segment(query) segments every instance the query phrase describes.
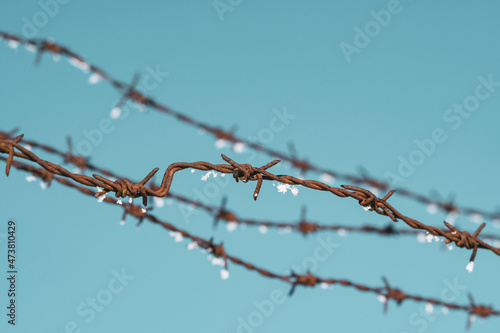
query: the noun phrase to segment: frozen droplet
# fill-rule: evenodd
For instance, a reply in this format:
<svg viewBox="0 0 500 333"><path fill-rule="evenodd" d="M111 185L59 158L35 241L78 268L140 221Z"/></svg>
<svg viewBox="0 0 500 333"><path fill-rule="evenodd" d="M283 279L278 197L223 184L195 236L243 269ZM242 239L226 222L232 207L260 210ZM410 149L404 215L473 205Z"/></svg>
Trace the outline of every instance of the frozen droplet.
<svg viewBox="0 0 500 333"><path fill-rule="evenodd" d="M181 233L177 232L174 237L174 241L177 242L181 242L183 241L183 237Z"/></svg>
<svg viewBox="0 0 500 333"><path fill-rule="evenodd" d="M215 147L219 149L224 148L228 143L228 141L223 139L217 139L215 143Z"/></svg>
<svg viewBox="0 0 500 333"><path fill-rule="evenodd" d="M476 316L474 315L469 315L469 318L470 322L474 322L476 320Z"/></svg>
<svg viewBox="0 0 500 333"><path fill-rule="evenodd" d="M225 176L224 172L222 175L221 173L221 177L225 177Z"/></svg>
<svg viewBox="0 0 500 333"><path fill-rule="evenodd" d="M216 265L223 266L225 265L225 262L223 258L215 257L211 259L213 260L211 261L212 265Z"/></svg>
<svg viewBox="0 0 500 333"><path fill-rule="evenodd" d="M225 280L229 278L229 272L226 270L224 269L220 271L220 275L223 280Z"/></svg>
<svg viewBox="0 0 500 333"><path fill-rule="evenodd" d="M37 51L37 49L35 45L30 43L29 43L25 45L25 49L28 51L33 53Z"/></svg>
<svg viewBox="0 0 500 333"><path fill-rule="evenodd" d="M438 207L434 204L429 204L427 207L427 212L430 214L436 214L438 210Z"/></svg>
<svg viewBox="0 0 500 333"><path fill-rule="evenodd" d="M334 184L336 179L335 178L334 176L328 173L324 173L320 175L320 180L325 183L329 185L333 185Z"/></svg>
<svg viewBox="0 0 500 333"><path fill-rule="evenodd" d="M285 194L289 188L290 190L291 188L292 187L288 184L281 184L277 185L278 192L281 193Z"/></svg>
<svg viewBox="0 0 500 333"><path fill-rule="evenodd" d="M447 248L450 250L453 250L454 246L453 248L453 245L449 244L448 246L447 244Z"/></svg>
<svg viewBox="0 0 500 333"><path fill-rule="evenodd" d="M41 181L40 184L41 189L44 190L46 189L47 185L44 181Z"/></svg>
<svg viewBox="0 0 500 333"><path fill-rule="evenodd" d="M30 175L25 178L27 182L31 182L36 180L38 178L32 175Z"/></svg>
<svg viewBox="0 0 500 333"><path fill-rule="evenodd" d="M291 227L282 227L284 228L279 228L279 231L278 229L279 234L286 234L291 233L292 229Z"/></svg>
<svg viewBox="0 0 500 333"><path fill-rule="evenodd" d="M119 205L122 205L123 204L122 200L117 200L117 202L115 202Z"/></svg>
<svg viewBox="0 0 500 333"><path fill-rule="evenodd" d="M148 212L147 211L145 208L141 208L141 212L144 213Z"/></svg>
<svg viewBox="0 0 500 333"><path fill-rule="evenodd" d="M474 213L470 215L470 220L474 223L475 223L479 224L483 222L483 215L478 213Z"/></svg>
<svg viewBox="0 0 500 333"><path fill-rule="evenodd" d="M143 103L142 103L137 102L133 103L133 106L141 112L146 112L147 110L147 106Z"/></svg>
<svg viewBox="0 0 500 333"><path fill-rule="evenodd" d="M27 144L23 147L26 149L30 151L32 150L32 146Z"/></svg>
<svg viewBox="0 0 500 333"><path fill-rule="evenodd" d="M426 313L431 314L433 313L434 309L432 304L430 303L426 303L425 308Z"/></svg>
<svg viewBox="0 0 500 333"><path fill-rule="evenodd" d="M122 111L121 108L117 107L116 107L112 109L110 113L110 118L112 119L116 119L120 117Z"/></svg>
<svg viewBox="0 0 500 333"><path fill-rule="evenodd" d="M165 204L165 200L162 198L155 197L154 200L156 207L160 208L164 206Z"/></svg>
<svg viewBox="0 0 500 333"><path fill-rule="evenodd" d="M268 229L267 226L263 225L260 225L258 229L260 233L264 234L267 233Z"/></svg>
<svg viewBox="0 0 500 333"><path fill-rule="evenodd" d="M128 203L131 204L133 203L133 198L131 197L129 197Z"/></svg>
<svg viewBox="0 0 500 333"><path fill-rule="evenodd" d="M15 40L9 40L8 42L8 46L13 49L17 49L19 45L19 42Z"/></svg>
<svg viewBox="0 0 500 333"><path fill-rule="evenodd" d="M204 174L201 178L202 181L206 181L209 178L211 174L214 174L214 179L215 177L215 172L212 170L208 171L205 175Z"/></svg>
<svg viewBox="0 0 500 333"><path fill-rule="evenodd" d="M254 193L253 196L255 198L259 197L258 196L258 193Z"/></svg>
<svg viewBox="0 0 500 333"><path fill-rule="evenodd" d="M417 241L420 243L425 243L426 241L426 235L423 233L419 233L417 236Z"/></svg>
<svg viewBox="0 0 500 333"><path fill-rule="evenodd" d="M329 284L325 282L321 282L323 283L320 283L320 287L323 289L328 289L329 285Z"/></svg>
<svg viewBox="0 0 500 333"><path fill-rule="evenodd" d="M227 231L231 232L237 229L238 223L234 222L231 222L227 223L226 227Z"/></svg>
<svg viewBox="0 0 500 333"><path fill-rule="evenodd" d="M125 220L122 219L120 222L120 226L121 224L122 226L125 224Z"/></svg>
<svg viewBox="0 0 500 333"><path fill-rule="evenodd" d="M291 189L291 193L295 196L297 196L297 195L299 191L299 189L295 186L294 185Z"/></svg>
<svg viewBox="0 0 500 333"><path fill-rule="evenodd" d="M198 247L198 246L197 242L191 242L193 243L189 243L187 246L187 249L190 250L194 249L194 248Z"/></svg>
<svg viewBox="0 0 500 333"><path fill-rule="evenodd" d="M337 231L338 236L342 237L346 237L347 235L347 231L345 229L341 228Z"/></svg>
<svg viewBox="0 0 500 333"><path fill-rule="evenodd" d="M242 153L245 149L246 148L245 144L241 142L238 142L234 144L233 147L234 152L238 153Z"/></svg>
<svg viewBox="0 0 500 333"><path fill-rule="evenodd" d="M103 202L106 197L106 195L104 194L100 196L99 196L97 200L99 203Z"/></svg>
<svg viewBox="0 0 500 333"><path fill-rule="evenodd" d="M89 76L88 80L89 84L94 84L98 83L101 79L101 76L100 75L96 73L93 73Z"/></svg>
<svg viewBox="0 0 500 333"><path fill-rule="evenodd" d="M474 262L472 261L468 263L466 267L466 270L470 272L471 273L473 272L474 266Z"/></svg>
<svg viewBox="0 0 500 333"><path fill-rule="evenodd" d="M69 63L75 67L87 73L90 67L87 63L82 60L72 57L68 59Z"/></svg>
<svg viewBox="0 0 500 333"><path fill-rule="evenodd" d="M428 243L429 241L429 243L433 241L434 237L432 234L427 234L426 239Z"/></svg>
<svg viewBox="0 0 500 333"><path fill-rule="evenodd" d="M378 295L377 299L379 299L377 300L383 303L385 303L387 300L386 296L382 295Z"/></svg>
<svg viewBox="0 0 500 333"><path fill-rule="evenodd" d="M191 169L191 173L194 173L195 171L195 169Z"/></svg>
<svg viewBox="0 0 500 333"><path fill-rule="evenodd" d="M365 211L369 211L370 210L370 206L363 206L363 208Z"/></svg>
<svg viewBox="0 0 500 333"><path fill-rule="evenodd" d="M449 312L449 311L448 307L444 306L442 308L442 313L444 314L448 314Z"/></svg>

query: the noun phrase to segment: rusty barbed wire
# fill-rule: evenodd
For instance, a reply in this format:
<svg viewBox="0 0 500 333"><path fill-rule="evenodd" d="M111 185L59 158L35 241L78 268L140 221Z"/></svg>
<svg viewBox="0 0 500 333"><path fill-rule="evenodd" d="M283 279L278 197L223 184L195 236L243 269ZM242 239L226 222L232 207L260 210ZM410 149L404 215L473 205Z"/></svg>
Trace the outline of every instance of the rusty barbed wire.
<svg viewBox="0 0 500 333"><path fill-rule="evenodd" d="M434 207L448 213L461 214L500 221L500 212L488 212L478 209L456 205L453 201L444 201L420 194L404 188L394 187L385 181L378 180L364 173L360 176L342 173L316 165L304 159L299 159L293 147L290 154L277 151L255 142L236 137L231 130L227 131L215 126L204 123L159 103L151 97L145 95L136 89L137 75L133 79L132 84L122 82L114 78L98 67L88 62L81 56L67 48L50 40L38 39L29 39L0 31L0 38L6 39L11 47L16 47L21 43L29 50L36 53L35 65L39 63L44 52L48 52L56 56L66 56L73 65L84 71L92 74L89 80L93 83L103 80L109 83L123 95L117 106L121 107L128 99L146 107L150 107L156 110L169 115L188 125L201 129L218 139L228 141L234 144L243 144L257 151L262 152L274 158L289 162L292 166L304 173L309 171L335 178L342 179L352 184L370 186L375 189L383 191L388 191L392 188L396 189L398 194L425 205Z"/></svg>
<svg viewBox="0 0 500 333"><path fill-rule="evenodd" d="M257 273L264 277L280 280L291 285L289 296L292 296L298 286L311 287L337 284L355 289L361 292L369 292L379 295L384 305L383 311L387 313L389 300L393 300L399 305L408 300L441 306L451 309L468 313L466 328L469 328L475 315L485 318L492 316L500 316L500 311L496 310L491 306L476 304L471 294L469 294L470 304L464 305L447 302L434 298L410 294L398 288L391 287L386 277L382 277L384 287L371 287L345 279L331 278L322 278L312 274L308 271L304 274L298 274L293 271L288 275L278 274L232 255L228 254L222 242L218 244L214 243L213 238L208 240L194 235L184 230L178 228L172 224L161 220L148 212L148 210L132 203L123 204L120 200L116 200L105 196L102 201L108 203L121 206L124 210L123 217L129 215L138 219L138 225L147 220L194 242L188 245L188 250L197 247L207 251L215 257L222 259L226 274L228 274L228 261ZM65 178L55 175L48 170L34 167L25 163L14 160L0 156L1 160L20 170L26 171L46 181L54 180L65 186L73 188L84 194L95 197L97 193L88 188L80 186Z"/></svg>
<svg viewBox="0 0 500 333"><path fill-rule="evenodd" d="M140 183L133 183L129 179L123 178L114 181L93 173L93 178L87 175L73 174L61 166L41 159L35 154L18 143L24 135L20 135L11 140L0 140L0 152L8 154L6 162L6 175L8 176L14 157L18 157L32 161L54 174L70 178L83 185L100 188L95 197L103 197L109 192L114 192L117 198L133 198L142 197L143 205L147 205L148 196L165 197L169 192L175 173L188 168L202 170L211 170L223 173L233 174L234 180L244 182L257 181L253 196L256 201L264 180L274 180L284 184L299 185L316 190L329 192L341 198L350 197L356 199L365 210L374 211L379 215L388 216L394 222L401 220L414 229L424 230L433 235L446 238L445 244L453 243L458 247L472 250L469 263L466 267L469 271L473 270L474 262L478 249L487 249L500 256L500 249L486 243L478 237L486 224L482 223L472 235L468 231L463 231L444 221L447 231L436 227L427 225L415 219L405 216L390 205L387 201L396 190L389 191L383 198L379 198L369 191L359 187L344 185L340 188L331 186L315 180L305 180L286 175L274 175L266 170L281 161L275 160L259 168L246 164L239 164L226 156L221 155L226 164L213 164L202 161L189 163L185 162L172 163L165 172L160 186L155 188L147 187L146 184L160 168L154 168Z"/></svg>
<svg viewBox="0 0 500 333"><path fill-rule="evenodd" d="M272 228L295 231L306 235L320 231L336 231L340 234L345 232L366 233L373 233L384 236L405 235L425 235L422 231L417 230L395 229L391 223L384 227L380 227L367 225L357 226L333 224L328 224L309 221L306 218L306 206L302 208L301 216L299 222L295 223L285 222L275 222L251 219L238 217L234 211L226 210L227 197L224 197L220 206L210 205L170 192L166 196L177 201L191 205L197 208L201 209L214 218L213 224L215 228L220 220L222 220L227 223L233 223L244 225ZM88 158L73 155L72 148L71 139L67 138L68 152L64 152L46 144L42 144L35 141L23 138L20 142L31 147L40 149L63 158L65 163L70 163L76 166L80 170L90 170L99 172L113 179L119 179L123 177L111 171L89 163ZM0 139L10 138L17 132L17 128L9 132L4 132L0 130ZM495 240L500 241L500 235L488 234L483 233L482 235L485 240L493 241ZM157 189L158 187L152 180L151 189ZM433 239L428 239L429 243ZM445 229L441 229L445 233Z"/></svg>

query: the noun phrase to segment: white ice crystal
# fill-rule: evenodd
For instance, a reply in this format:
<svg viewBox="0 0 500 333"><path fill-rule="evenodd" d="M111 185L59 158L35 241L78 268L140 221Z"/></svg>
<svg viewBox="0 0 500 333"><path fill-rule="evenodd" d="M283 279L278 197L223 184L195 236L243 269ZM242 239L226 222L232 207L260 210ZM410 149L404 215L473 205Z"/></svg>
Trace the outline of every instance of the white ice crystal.
<svg viewBox="0 0 500 333"><path fill-rule="evenodd" d="M291 186L288 184L280 184L276 186L278 187L277 188L279 193L283 193L283 194L287 192L287 190L291 189Z"/></svg>
<svg viewBox="0 0 500 333"><path fill-rule="evenodd" d="M165 200L162 198L155 197L154 200L156 207L160 208L164 206L165 204Z"/></svg>
<svg viewBox="0 0 500 333"><path fill-rule="evenodd" d="M471 273L473 272L474 266L474 262L472 261L468 263L466 267L466 270L470 272Z"/></svg>
<svg viewBox="0 0 500 333"><path fill-rule="evenodd" d="M334 184L336 179L335 178L334 176L328 173L324 173L320 175L320 180L325 183L329 185L333 185Z"/></svg>
<svg viewBox="0 0 500 333"><path fill-rule="evenodd" d="M110 113L110 118L112 119L116 119L120 117L122 111L121 108L117 107L116 107L112 109Z"/></svg>
<svg viewBox="0 0 500 333"><path fill-rule="evenodd" d="M220 275L223 280L225 280L229 278L229 272L226 270L224 269L220 271Z"/></svg>
<svg viewBox="0 0 500 333"><path fill-rule="evenodd" d="M68 62L75 67L85 72L86 72L89 70L90 66L85 62L76 58L72 58L74 57L68 59Z"/></svg>
<svg viewBox="0 0 500 333"><path fill-rule="evenodd" d="M187 249L190 250L194 249L194 248L198 247L198 246L197 242L191 242L193 243L189 243L187 246Z"/></svg>
<svg viewBox="0 0 500 333"><path fill-rule="evenodd" d="M438 210L438 207L434 204L429 204L427 207L427 212L430 214L436 214Z"/></svg>
<svg viewBox="0 0 500 333"><path fill-rule="evenodd" d="M215 147L219 149L224 148L228 143L228 141L223 139L217 139L215 143Z"/></svg>
<svg viewBox="0 0 500 333"><path fill-rule="evenodd" d="M27 182L31 182L36 180L37 178L35 176L31 175L29 176L28 176L25 178Z"/></svg>
<svg viewBox="0 0 500 333"><path fill-rule="evenodd" d="M246 148L245 144L241 142L238 142L234 144L233 147L234 152L238 153L242 153L245 149Z"/></svg>
<svg viewBox="0 0 500 333"><path fill-rule="evenodd" d="M96 73L92 73L89 77L88 80L89 84L93 85L94 84L98 83L101 79L101 77L100 75Z"/></svg>
<svg viewBox="0 0 500 333"><path fill-rule="evenodd" d="M235 222L229 222L226 226L227 231L231 232L237 229L238 224Z"/></svg>

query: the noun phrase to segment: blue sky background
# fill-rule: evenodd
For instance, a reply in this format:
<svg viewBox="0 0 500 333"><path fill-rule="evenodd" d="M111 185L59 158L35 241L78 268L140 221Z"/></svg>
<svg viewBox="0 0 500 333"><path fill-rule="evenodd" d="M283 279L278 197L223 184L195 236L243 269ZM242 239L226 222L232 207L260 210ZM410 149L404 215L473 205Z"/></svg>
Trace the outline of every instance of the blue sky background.
<svg viewBox="0 0 500 333"><path fill-rule="evenodd" d="M69 1L65 2L3 1L0 12L0 30L35 38L54 38L120 80L130 82L136 72L144 79L152 68L167 72L147 94L158 101L202 121L228 129L237 125L236 135L252 140L268 129L277 109L296 116L266 143L270 148L286 151L288 142L293 141L300 156L333 170L356 174L362 166L376 179L398 171L401 158L407 159L419 149L414 140L430 139L434 130L441 129L446 139L399 185L427 195L434 189L446 198L454 194L457 203L489 211L498 210L498 153L500 92L496 86L468 118L449 118L448 109L474 95L482 77L500 81L500 49L494 38L499 30L498 5L491 2L445 1L438 4L428 1L320 1L219 1L232 9L219 14L212 1ZM405 302L399 307L391 301L387 315L376 296L339 286L328 289L299 287L291 298L283 298L263 315L257 304L269 304L273 296L288 293L288 286L231 264L229 280L220 279L220 266L213 266L203 252L186 250L187 242L178 243L162 228L146 223L138 230L131 217L120 227L121 210L55 183L43 191L37 182L26 182L26 173L14 169L9 177L0 176L1 236L5 237L9 218L18 223L18 324L14 329L5 323L6 281L0 283L2 310L1 331L18 332L237 332L360 331L419 332L465 331L466 313L453 311L445 315L438 306L426 317L423 303ZM488 251L479 251L472 275L465 270L471 252L461 249L443 251L439 243L419 243L415 237L387 237L354 234L318 233L307 237L270 230L264 234L254 227L228 232L223 224L213 231L211 216L171 203L152 211L159 217L200 236L224 242L227 252L282 274L313 260L316 247L325 242L336 243L336 248L324 261L316 261L313 272L323 277L345 278L371 286L382 286L381 277L386 276L392 285L410 293L438 298L449 293L449 283L461 285L454 302L468 304L467 293L472 293L478 302L500 308L500 293L494 277L500 273L499 258ZM102 119L107 119L120 94L105 82L89 85L86 75L63 59L56 63L46 53L38 67L34 67L34 55L23 48L11 49L3 41L0 50L0 94L1 130L19 129L27 137L65 150L68 135L77 146L87 139L84 133L98 128ZM216 148L213 138L152 109L144 113L129 105L129 117L112 121L113 130L91 149L91 162L133 179L142 179L154 166L164 171L171 162L203 160L221 164L221 152L242 163L265 164L271 159L259 153L254 159L248 151L238 154L229 148ZM298 195L279 193L271 182L265 183L257 201L252 200L253 185L230 181L208 199L215 206L227 195L229 208L243 217L291 222L299 220L301 205L307 205L309 219L325 223L386 226L390 219L362 210L357 202L299 187ZM390 202L404 214L433 226L442 226L446 213L429 214L424 206L396 195ZM89 311L88 298L105 295L115 275L124 271L131 278L95 316L78 314L78 309ZM215 187L200 180L203 172L177 174L171 191L191 197ZM357 30L378 29L348 57L341 47L355 46ZM499 318L475 321L471 332L490 332L498 328ZM467 216L459 216L455 224L472 232L479 226ZM370 12L394 11L381 27ZM270 169L276 173L299 175L296 171L281 164ZM488 221L484 233L498 233L498 225ZM59 164L62 159L39 152L41 156ZM319 180L319 174L307 173L306 178ZM0 238L2 251L6 251L5 238ZM6 259L0 265L4 277ZM336 186L347 183L337 179Z"/></svg>

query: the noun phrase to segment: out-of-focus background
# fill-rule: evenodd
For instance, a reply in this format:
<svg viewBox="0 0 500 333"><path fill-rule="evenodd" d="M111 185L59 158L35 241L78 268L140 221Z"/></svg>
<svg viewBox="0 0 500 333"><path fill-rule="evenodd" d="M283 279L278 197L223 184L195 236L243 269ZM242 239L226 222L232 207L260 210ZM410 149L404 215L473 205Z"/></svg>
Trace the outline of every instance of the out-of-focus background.
<svg viewBox="0 0 500 333"><path fill-rule="evenodd" d="M48 38L61 43L121 81L129 82L139 73L138 88L147 95L202 122L233 131L238 136L288 154L292 141L299 157L334 171L360 175L360 171L423 195L488 212L499 210L498 189L500 80L500 48L494 37L499 29L498 4L470 2L390 1L335 2L218 0L214 1L109 1L43 0L39 1L4 1L0 7L0 30L28 38ZM229 278L222 280L219 267L198 250L187 251L188 240L179 242L164 229L146 222L138 230L131 216L120 226L123 210L55 183L43 190L39 180L27 182L27 173L13 169L10 176L0 175L1 321L1 332L288 332L307 331L464 332L468 314L414 302L390 303L387 314L376 295L336 285L327 289L298 287L292 297L286 297L290 286L229 264ZM175 119L150 109L144 112L129 102L118 119L109 116L121 95L106 82L88 83L89 73L44 53L39 66L34 66L35 53L2 40L0 50L0 130L18 129L25 137L65 150L67 136L72 137L74 152L89 158L91 162L133 179L141 179L156 166L162 173L171 163L199 161L222 163L221 152L241 163L263 165L273 158L249 149L237 149ZM188 205L169 200L150 202L156 216L196 235L222 242L229 253L281 274L311 272L322 277L344 278L370 286L383 286L382 277L408 293L468 305L470 292L479 303L500 308L496 277L500 272L497 255L480 249L471 274L466 269L471 252L457 247L450 251L439 242L419 242L416 236L384 236L339 232L320 232L307 236L251 226L230 231L222 221L214 231L211 216ZM329 224L387 226L391 219L363 210L356 201L298 186L298 194L278 192L277 183L265 182L257 202L252 199L254 184L235 183L232 177L201 179L206 173L184 171L175 177L171 191L217 206L227 196L227 208L247 218L298 223L302 206L307 206L307 220ZM430 225L442 227L445 219L473 233L483 219L487 224L482 233L499 234L499 223L478 215L455 217L395 194L389 201L404 214ZM16 326L7 325L6 235L9 218L17 222L18 303ZM473 321L471 332L492 332L500 325L499 317ZM304 175L283 162L269 171L320 180L322 175L309 172ZM32 149L42 157L58 164L63 159ZM349 182L335 179L335 187ZM409 229L402 221L394 227Z"/></svg>

